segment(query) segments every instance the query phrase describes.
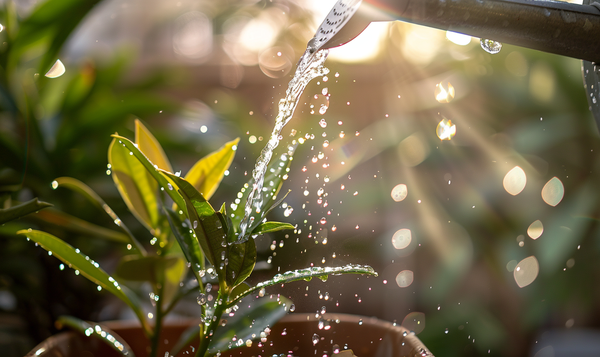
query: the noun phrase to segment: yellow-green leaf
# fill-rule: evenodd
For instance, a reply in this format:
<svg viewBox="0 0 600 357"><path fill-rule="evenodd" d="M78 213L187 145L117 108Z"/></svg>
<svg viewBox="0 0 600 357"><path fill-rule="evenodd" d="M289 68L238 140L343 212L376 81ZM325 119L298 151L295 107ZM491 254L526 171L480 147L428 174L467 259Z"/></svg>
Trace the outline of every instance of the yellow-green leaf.
<svg viewBox="0 0 600 357"><path fill-rule="evenodd" d="M210 199L218 187L224 176L225 171L229 168L233 160L239 139L238 138L225 144L223 147L199 160L190 170L184 178L195 187L203 196L206 200Z"/></svg>
<svg viewBox="0 0 600 357"><path fill-rule="evenodd" d="M160 144L147 128L142 124L140 120L136 119L135 122L135 142L140 150L150 161L161 169L171 172L173 172L173 169Z"/></svg>
<svg viewBox="0 0 600 357"><path fill-rule="evenodd" d="M177 186L172 179L170 179L168 175L162 175L163 170L156 168L153 163L149 161L147 157L137 148L136 144L127 138L120 136L116 134L111 135L131 151L132 155L138 160L151 176L172 199L177 206L181 207L185 207L185 202L180 194L172 188Z"/></svg>
<svg viewBox="0 0 600 357"><path fill-rule="evenodd" d="M114 139L109 146L108 159L113 173L112 177L122 197L129 209L143 225L152 231L157 228L159 219L157 197L157 183L148 173L142 164L120 140Z"/></svg>

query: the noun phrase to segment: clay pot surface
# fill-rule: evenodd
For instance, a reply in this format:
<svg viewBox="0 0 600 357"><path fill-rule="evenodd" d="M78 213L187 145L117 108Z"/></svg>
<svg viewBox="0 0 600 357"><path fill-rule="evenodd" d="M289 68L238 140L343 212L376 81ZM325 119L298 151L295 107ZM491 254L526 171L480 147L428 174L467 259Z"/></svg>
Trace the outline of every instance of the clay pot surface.
<svg viewBox="0 0 600 357"><path fill-rule="evenodd" d="M220 357L249 357L254 356L270 357L274 355L295 356L335 356L337 348L341 353L347 348L352 350L357 357L417 357L433 356L414 334L402 327L378 319L345 314L325 313L320 320L313 314L298 313L287 315L272 327L266 342L253 341L250 347L245 346L223 352ZM99 339L86 337L71 330L56 335L44 341L33 349L26 357L121 357ZM137 357L146 357L149 343L138 324L132 321L111 321L100 323L106 330L123 338ZM161 348L156 356L162 357L177 341L181 333L198 320L178 322L165 325L161 337ZM195 341L190 347L180 352L177 357L194 356L191 346L197 346Z"/></svg>

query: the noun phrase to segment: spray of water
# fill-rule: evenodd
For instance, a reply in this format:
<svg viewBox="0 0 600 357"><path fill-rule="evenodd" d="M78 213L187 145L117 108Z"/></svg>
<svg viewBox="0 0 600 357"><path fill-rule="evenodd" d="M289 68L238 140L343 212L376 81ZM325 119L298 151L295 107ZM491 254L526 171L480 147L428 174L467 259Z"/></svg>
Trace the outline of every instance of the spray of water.
<svg viewBox="0 0 600 357"><path fill-rule="evenodd" d="M265 174L274 151L282 137L281 133L284 127L291 119L302 93L310 81L315 78L326 75L330 71L323 66L328 54L328 50L319 50L326 43L344 26L356 11L362 0L339 0L334 6L318 29L314 37L309 41L306 51L299 60L295 74L288 86L285 97L279 101L278 112L273 130L269 139L258 158L252 173L253 186L246 202L244 216L240 224L239 241L247 240L246 234L247 230L253 223L251 216L253 212L260 213L263 202L262 194Z"/></svg>

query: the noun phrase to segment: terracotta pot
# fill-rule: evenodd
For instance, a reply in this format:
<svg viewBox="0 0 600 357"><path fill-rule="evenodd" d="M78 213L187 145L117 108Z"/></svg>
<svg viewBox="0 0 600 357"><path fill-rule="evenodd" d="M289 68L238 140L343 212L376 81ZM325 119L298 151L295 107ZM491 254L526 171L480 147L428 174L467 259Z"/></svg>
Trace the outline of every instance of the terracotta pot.
<svg viewBox="0 0 600 357"><path fill-rule="evenodd" d="M313 314L298 314L289 314L273 326L266 343L253 342L251 347L242 347L222 353L220 357L242 357L259 356L268 357L281 354L288 356L332 356L337 346L341 352L346 347L353 350L354 354L360 357L416 357L433 356L415 335L404 328L378 319L345 314L323 314L325 324L320 326L318 318ZM85 337L78 333L70 331L58 334L37 345L26 357L100 357L119 356L98 339ZM131 322L112 321L101 324L125 339L137 357L145 357L148 342L139 326ZM156 356L163 357L167 349L175 344L180 334L195 322L190 321L183 323L169 324L163 329L161 349ZM186 357L195 355L190 348L181 352L177 356Z"/></svg>

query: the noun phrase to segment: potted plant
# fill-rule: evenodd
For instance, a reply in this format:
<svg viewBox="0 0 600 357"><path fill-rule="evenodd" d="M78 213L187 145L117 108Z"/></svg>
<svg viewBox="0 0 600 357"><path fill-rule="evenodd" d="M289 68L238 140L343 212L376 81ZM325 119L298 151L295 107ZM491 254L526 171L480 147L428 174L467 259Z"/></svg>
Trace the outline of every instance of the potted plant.
<svg viewBox="0 0 600 357"><path fill-rule="evenodd" d="M115 134L109 148L108 159L113 179L123 199L132 213L152 234L151 249L147 251L109 206L85 184L72 178L58 178L52 184L54 188L64 187L76 190L103 209L128 236L127 248L133 253L122 258L116 270L117 279L105 272L92 258L58 238L46 232L28 229L17 232L46 250L67 265L96 284L99 290L107 290L127 304L139 319L138 336L128 342L118 334L128 335L125 329L118 333L111 332L111 325L93 324L70 317L59 318L58 324L70 326L84 335L106 343L114 351L122 355L134 355L131 341L140 342L146 347L136 351L136 355L147 352L149 356L167 355L165 351L174 355L180 350L190 347L186 352L200 356L219 354L236 347L249 346L264 347L273 324L287 313L292 306L291 300L281 296L264 297L268 287L316 277L326 279L329 275L348 274L378 275L370 266L315 267L286 272L252 286L245 283L256 263L255 237L260 234L295 228L291 224L266 220L267 213L282 202L275 202L298 142L292 142L284 153L270 163L265 180L270 188L264 192L263 201L246 217L249 223L243 234L240 225L246 215L244 204L254 183L251 179L236 195L237 199L228 209L224 204L217 212L207 201L215 191L232 161L236 150L237 139L227 143L220 149L198 161L183 178L174 172L159 143L140 121L135 121L135 141ZM183 296L196 292L201 321L185 331L182 326L173 330L178 337L164 338L172 331L163 331L164 316L169 313ZM152 303L150 311L144 310L140 298L126 285L124 281L146 281L153 289L148 295ZM324 325L335 326L337 318L323 315L314 326L328 332ZM263 297L251 303L249 308L239 309L242 299L249 296ZM41 356L49 347L38 347L31 353ZM313 341L315 334L305 337L316 345L319 341ZM409 332L399 329L403 338ZM186 280L189 271L192 278Z"/></svg>

